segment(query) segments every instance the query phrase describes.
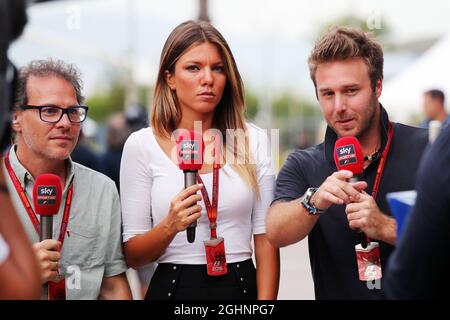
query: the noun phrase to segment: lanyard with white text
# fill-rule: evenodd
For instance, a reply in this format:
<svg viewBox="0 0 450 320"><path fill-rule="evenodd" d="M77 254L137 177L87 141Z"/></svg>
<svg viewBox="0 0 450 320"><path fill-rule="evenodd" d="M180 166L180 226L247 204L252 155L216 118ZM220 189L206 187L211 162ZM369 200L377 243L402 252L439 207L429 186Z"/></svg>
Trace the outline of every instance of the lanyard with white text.
<svg viewBox="0 0 450 320"><path fill-rule="evenodd" d="M39 227L40 223L26 195L26 193L19 180L15 174L10 163L9 156L9 151L5 158L5 165L11 179L21 200L36 231L39 236ZM68 192L65 205L64 212L59 235L58 240L61 244L60 249L61 250L64 241L70 214L71 205L73 196L73 183L71 182Z"/></svg>

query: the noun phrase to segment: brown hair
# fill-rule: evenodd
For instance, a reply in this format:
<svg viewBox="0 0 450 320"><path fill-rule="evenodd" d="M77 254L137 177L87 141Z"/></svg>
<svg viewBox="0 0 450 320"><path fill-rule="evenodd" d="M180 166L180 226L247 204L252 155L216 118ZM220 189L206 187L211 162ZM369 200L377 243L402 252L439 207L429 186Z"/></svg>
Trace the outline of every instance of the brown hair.
<svg viewBox="0 0 450 320"><path fill-rule="evenodd" d="M316 88L315 74L319 64L329 62L342 60L359 57L363 59L368 67L369 71L369 76L371 81L372 89L375 90L377 81L383 79L383 52L380 44L368 34L356 28L338 26L330 29L315 45L308 60L311 78Z"/></svg>
<svg viewBox="0 0 450 320"><path fill-rule="evenodd" d="M432 89L430 90L429 90L424 93L425 95L429 95L433 100L437 100L442 104L444 104L445 99L445 95L443 91L438 89Z"/></svg>
<svg viewBox="0 0 450 320"><path fill-rule="evenodd" d="M18 83L18 88L16 94L16 99L15 108L17 108L28 103L27 88L27 82L31 76L42 77L51 76L55 76L65 80L71 84L75 90L77 101L81 105L85 99L82 93L82 85L81 74L75 65L66 63L61 60L47 59L45 60L36 60L32 61L27 65L19 70Z"/></svg>
<svg viewBox="0 0 450 320"><path fill-rule="evenodd" d="M245 111L243 83L231 51L226 41L217 29L208 22L200 21L186 21L177 26L170 34L165 43L161 55L160 64L156 83L149 122L157 135L169 138L172 132L177 129L182 116L176 92L171 90L166 81L165 73L167 71L173 74L175 70L175 64L186 51L194 46L207 42L216 45L220 50L224 64L224 69L227 79L222 98L215 109L213 119L213 127L221 131L227 151L227 160L239 174L252 188L259 197L259 190L256 175L256 169L250 151L248 137L246 133L244 141L233 143L227 143L227 129L242 129L247 132L244 113ZM242 164L236 159L248 159L251 161Z"/></svg>

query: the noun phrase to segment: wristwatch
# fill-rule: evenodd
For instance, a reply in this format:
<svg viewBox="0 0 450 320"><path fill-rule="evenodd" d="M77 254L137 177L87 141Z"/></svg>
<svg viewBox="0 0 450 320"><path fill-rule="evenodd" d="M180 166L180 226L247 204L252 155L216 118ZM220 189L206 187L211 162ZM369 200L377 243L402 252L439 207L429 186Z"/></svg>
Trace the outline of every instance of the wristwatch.
<svg viewBox="0 0 450 320"><path fill-rule="evenodd" d="M310 201L315 192L319 189L317 188L311 187L309 188L308 188L304 195L299 199L300 204L305 208L310 215L317 215L322 213L326 211L321 209L320 209L311 204Z"/></svg>

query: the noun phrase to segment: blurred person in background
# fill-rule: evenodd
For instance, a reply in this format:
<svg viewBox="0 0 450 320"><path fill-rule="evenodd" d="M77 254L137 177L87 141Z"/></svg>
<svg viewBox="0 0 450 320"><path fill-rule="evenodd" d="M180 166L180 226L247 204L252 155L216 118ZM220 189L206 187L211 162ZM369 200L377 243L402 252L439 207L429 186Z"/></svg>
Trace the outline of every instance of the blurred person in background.
<svg viewBox="0 0 450 320"><path fill-rule="evenodd" d="M0 167L0 206L1 210L0 217L0 300L7 299L39 299L40 295L40 275L37 261L30 242L12 204L3 171ZM8 113L0 113L0 122L3 122ZM4 135L0 134L0 142L3 142ZM0 160L0 166L3 167L3 156Z"/></svg>
<svg viewBox="0 0 450 320"><path fill-rule="evenodd" d="M137 104L126 109L124 113L116 113L110 116L107 121L106 142L106 151L100 158L101 167L100 171L106 175L114 181L120 193L120 167L124 144L131 133L140 129L146 126L147 122L146 118L147 114L144 107L138 106ZM136 269L140 285L140 289L141 297L145 297L148 288L156 266L156 263L151 263L147 265Z"/></svg>
<svg viewBox="0 0 450 320"><path fill-rule="evenodd" d="M0 169L0 206L1 210L0 217L0 300L7 299L40 299L40 275L37 261L30 242L12 205L3 170ZM7 53L10 43L18 37L22 32L27 20L24 0L0 0L0 119L0 154L10 143L10 110L12 106L15 87L15 81L17 73L16 69L8 59ZM3 167L3 157L0 155L0 167Z"/></svg>
<svg viewBox="0 0 450 320"><path fill-rule="evenodd" d="M120 164L124 145L126 140L131 133L131 128L128 126L126 116L122 113L115 113L109 117L107 121L106 144L107 151L99 158L102 165L101 172L111 178L115 182L120 194Z"/></svg>
<svg viewBox="0 0 450 320"><path fill-rule="evenodd" d="M450 279L448 275L450 268L450 184L450 125L443 127L438 137L427 149L421 162L419 169L416 187L417 195L416 202L409 215L400 240L389 262L385 285L387 299L445 299L449 298Z"/></svg>
<svg viewBox="0 0 450 320"><path fill-rule="evenodd" d="M14 102L14 95L17 88L17 69L14 65L8 58L7 52L10 44L18 38L23 32L28 20L26 12L26 0L1 0L0 3L0 95L2 100L0 100L0 113L4 114L3 121L5 123L0 124L0 134L4 134L0 147L0 152L6 150L9 146L11 142L10 117L10 111Z"/></svg>
<svg viewBox="0 0 450 320"><path fill-rule="evenodd" d="M139 130L148 126L148 114L146 109L143 105L139 104L133 104L131 105L126 107L124 112L127 122L127 123L130 128L131 132L134 132Z"/></svg>
<svg viewBox="0 0 450 320"><path fill-rule="evenodd" d="M125 144L120 174L124 237L126 258L129 265L135 268L157 261L158 265L151 281L146 299L200 299L205 300L236 299L276 299L278 290L279 278L279 251L268 242L265 235L265 220L268 206L273 196L274 176L272 160L266 151L270 150L265 132L253 125L245 122L244 115L245 106L242 81L230 49L222 35L209 23L188 21L177 26L169 36L163 48L150 118L151 126L132 134ZM178 167L178 160L173 158L176 143L173 134L176 129L193 130L196 121L200 122L204 133L212 128L225 142L223 148L227 150L226 163L212 174L214 153L205 153L205 160L199 174L204 183L205 193L212 195L213 176L220 173L220 188L217 213L217 223L210 224L206 210L201 197L197 192L203 188L203 184L196 184L185 189L183 173ZM215 276L207 274L207 270L204 240L209 240L215 230L225 239L225 251L218 262L225 256L228 273ZM244 139L237 138L239 146L226 139L228 129L238 129L246 135ZM197 220L196 239L192 244L187 242L185 229ZM212 150L213 140L205 138L206 148ZM254 159L256 165L252 162L237 163L237 159ZM252 236L257 269L253 264Z"/></svg>
<svg viewBox="0 0 450 320"><path fill-rule="evenodd" d="M4 174L8 177L7 185L11 198L28 236L32 241L41 271L41 284L56 280L59 274L71 274L77 285L65 287L66 299L131 299L131 293L125 274L127 267L124 259L121 238L121 218L119 197L114 182L102 174L71 161L70 155L76 145L82 122L86 119L88 108L82 105L84 98L81 92L82 85L79 72L74 65L67 64L62 61L49 59L32 61L20 70L16 105L13 112L12 125L15 132L15 143L5 157ZM60 179L63 190L60 211L54 218L53 224L54 238L39 242L39 226L33 206L29 207L27 203L33 204L31 197L36 177L45 173L56 174ZM18 194L25 194L26 200ZM63 223L63 217L68 223Z"/></svg>
<svg viewBox="0 0 450 320"><path fill-rule="evenodd" d="M423 103L426 119L420 126L425 128L429 128L429 122L433 120L437 120L441 122L443 126L450 123L450 115L446 112L445 105L445 96L443 91L437 89L433 89L425 92L423 97L424 97Z"/></svg>
<svg viewBox="0 0 450 320"><path fill-rule="evenodd" d="M99 172L100 171L109 177L115 182L120 194L120 166L124 144L131 133L135 132L147 126L147 113L144 107L140 105L132 105L125 108L125 111L116 113L110 116L107 121L106 136L106 151L98 158L101 165Z"/></svg>
<svg viewBox="0 0 450 320"><path fill-rule="evenodd" d="M94 152L89 144L85 135L82 128L80 131L78 142L76 146L71 155L72 161L76 162L85 166L95 171L102 172L103 168L103 165L99 156Z"/></svg>
<svg viewBox="0 0 450 320"><path fill-rule="evenodd" d="M107 145L107 151L101 156L100 161L102 165L101 171L115 182L120 194L120 169L121 161L124 145L127 139L132 132L139 130L146 126L147 121L146 119L147 115L145 108L136 105L125 109L125 113L116 113L110 116L107 122L107 131L106 135ZM136 269L141 288L140 289L142 297L145 297L148 288L156 266L156 263L151 263L147 265Z"/></svg>

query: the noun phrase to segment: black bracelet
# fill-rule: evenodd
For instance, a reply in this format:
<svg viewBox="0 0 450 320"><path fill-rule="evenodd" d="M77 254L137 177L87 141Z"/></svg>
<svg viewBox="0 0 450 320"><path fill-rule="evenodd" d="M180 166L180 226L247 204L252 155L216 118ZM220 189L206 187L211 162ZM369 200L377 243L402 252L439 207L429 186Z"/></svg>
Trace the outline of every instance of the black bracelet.
<svg viewBox="0 0 450 320"><path fill-rule="evenodd" d="M5 186L7 185L0 185L0 193L7 193L8 195L9 191L7 187Z"/></svg>

